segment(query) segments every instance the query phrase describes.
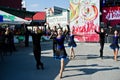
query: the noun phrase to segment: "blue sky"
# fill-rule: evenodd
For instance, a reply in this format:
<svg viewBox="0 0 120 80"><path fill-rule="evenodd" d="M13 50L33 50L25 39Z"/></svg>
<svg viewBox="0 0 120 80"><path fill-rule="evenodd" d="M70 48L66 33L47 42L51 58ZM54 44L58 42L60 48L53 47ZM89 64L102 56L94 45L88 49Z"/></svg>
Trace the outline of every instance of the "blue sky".
<svg viewBox="0 0 120 80"><path fill-rule="evenodd" d="M26 3L26 7L28 11L42 11L46 8L47 8L51 7L56 6L64 8L67 8L65 9L69 8L69 0L24 0Z"/></svg>

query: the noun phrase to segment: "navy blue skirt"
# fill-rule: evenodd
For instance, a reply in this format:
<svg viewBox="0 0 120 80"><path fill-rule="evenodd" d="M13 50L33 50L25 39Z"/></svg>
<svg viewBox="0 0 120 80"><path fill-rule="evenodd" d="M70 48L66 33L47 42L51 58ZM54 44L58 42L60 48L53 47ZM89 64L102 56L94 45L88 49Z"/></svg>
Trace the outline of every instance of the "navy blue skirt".
<svg viewBox="0 0 120 80"><path fill-rule="evenodd" d="M68 47L76 47L77 46L76 42L68 42Z"/></svg>
<svg viewBox="0 0 120 80"><path fill-rule="evenodd" d="M116 50L114 49L119 49L119 45L117 44L113 44L113 42L110 46L111 49Z"/></svg>
<svg viewBox="0 0 120 80"><path fill-rule="evenodd" d="M55 50L55 51L54 55L53 55L55 59L67 58L67 54L65 50L66 49L59 49Z"/></svg>

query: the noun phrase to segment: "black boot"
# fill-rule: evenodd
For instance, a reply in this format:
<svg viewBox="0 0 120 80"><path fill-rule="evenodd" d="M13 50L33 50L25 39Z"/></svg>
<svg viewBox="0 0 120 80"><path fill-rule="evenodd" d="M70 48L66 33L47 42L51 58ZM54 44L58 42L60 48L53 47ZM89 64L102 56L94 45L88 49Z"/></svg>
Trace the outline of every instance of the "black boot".
<svg viewBox="0 0 120 80"><path fill-rule="evenodd" d="M40 67L43 71L44 69L43 63L39 63L41 64L36 64L36 67L39 71Z"/></svg>
<svg viewBox="0 0 120 80"><path fill-rule="evenodd" d="M39 70L40 69L38 64L36 64L36 68Z"/></svg>
<svg viewBox="0 0 120 80"><path fill-rule="evenodd" d="M40 65L42 70L44 70L44 66L42 62Z"/></svg>

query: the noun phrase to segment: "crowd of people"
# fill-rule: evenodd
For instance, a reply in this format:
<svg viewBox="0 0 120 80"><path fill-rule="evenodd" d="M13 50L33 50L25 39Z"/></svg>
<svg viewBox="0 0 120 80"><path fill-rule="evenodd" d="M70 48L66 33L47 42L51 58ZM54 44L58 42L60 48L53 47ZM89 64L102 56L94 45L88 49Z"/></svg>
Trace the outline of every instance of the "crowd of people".
<svg viewBox="0 0 120 80"><path fill-rule="evenodd" d="M25 40L25 47L29 46L29 35L32 36L33 47L33 51L34 57L36 61L36 68L39 69L41 68L42 70L44 69L44 65L42 61L41 60L41 47L40 42L41 44L41 38L42 36L47 34L49 35L49 39L52 39L53 41L53 48L52 46L53 51L53 55L55 59L59 59L60 61L60 66L59 77L62 78L62 74L64 70L64 61L67 57L68 56L65 49L64 43L66 38L67 38L68 44L68 45L70 48L70 60L75 58L75 53L74 48L78 46L77 45L75 41L74 40L74 36L83 36L78 34L73 34L74 30L70 30L69 28L67 30L63 30L61 26L60 25L59 23L59 27L55 26L53 26L53 28L46 31L47 30L41 29L37 26L34 27L33 30L28 30L26 26L25 29L25 34L24 32ZM9 51L11 55L13 51L16 50L14 43L14 34L12 30L8 27L7 27L3 30L1 27L0 32L0 51L1 55L3 53L7 53ZM119 47L118 43L119 35L117 30L115 30L113 38L113 41L110 46L113 49L114 53L114 60L117 61L117 58ZM95 30L96 33L99 34L100 38L100 57L103 58L103 51L105 40L105 36L109 35L106 33L105 33L104 29L100 29L100 31L99 32ZM69 27L69 26L68 24L67 27Z"/></svg>
<svg viewBox="0 0 120 80"><path fill-rule="evenodd" d="M14 34L12 30L8 27L4 28L6 29L0 28L0 54L3 55L8 55L8 53L11 53L9 55L12 55L13 51L17 51L16 50L14 43Z"/></svg>
<svg viewBox="0 0 120 80"><path fill-rule="evenodd" d="M61 63L60 68L59 77L62 78L62 74L64 69L64 63L65 57L66 59L68 55L67 55L64 45L65 38L67 38L68 43L68 47L70 47L70 52L69 56L70 54L69 58L70 60L75 58L75 53L74 48L78 46L77 45L75 41L74 40L74 36L83 36L79 34L73 34L74 30L70 30L64 31L63 30L61 27L57 28L56 27L55 25L51 31L50 39L51 37L53 40L53 54L55 55L53 55L55 59L59 59L60 61L60 65ZM117 61L118 52L119 48L118 42L119 36L119 34L117 30L115 30L114 33L113 40L110 46L111 50L112 48L114 52L114 60ZM105 29L101 28L100 31L97 31L95 30L96 33L99 34L100 38L100 56L103 60L103 52L105 41L105 37L109 35L103 30Z"/></svg>

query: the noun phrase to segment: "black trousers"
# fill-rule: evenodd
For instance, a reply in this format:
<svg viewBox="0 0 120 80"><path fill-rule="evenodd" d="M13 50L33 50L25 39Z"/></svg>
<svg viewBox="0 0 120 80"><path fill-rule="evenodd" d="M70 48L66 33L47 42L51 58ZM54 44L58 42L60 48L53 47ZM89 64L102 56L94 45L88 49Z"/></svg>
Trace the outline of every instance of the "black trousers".
<svg viewBox="0 0 120 80"><path fill-rule="evenodd" d="M56 48L57 50L57 45L56 41L53 40L53 53L55 53Z"/></svg>
<svg viewBox="0 0 120 80"><path fill-rule="evenodd" d="M100 57L103 57L103 53L104 45L104 41L100 41Z"/></svg>
<svg viewBox="0 0 120 80"><path fill-rule="evenodd" d="M41 58L41 49L35 49L33 50L35 61L36 59L36 65L42 65Z"/></svg>
<svg viewBox="0 0 120 80"><path fill-rule="evenodd" d="M29 35L25 35L25 47L28 47L29 45Z"/></svg>
<svg viewBox="0 0 120 80"><path fill-rule="evenodd" d="M4 44L4 53L6 53L10 52L11 55L13 52L13 48L12 43L10 44Z"/></svg>

